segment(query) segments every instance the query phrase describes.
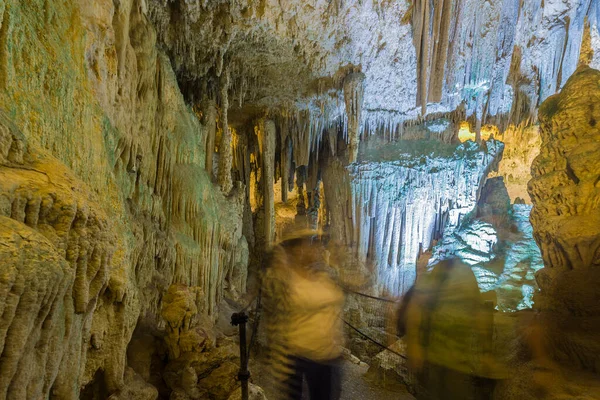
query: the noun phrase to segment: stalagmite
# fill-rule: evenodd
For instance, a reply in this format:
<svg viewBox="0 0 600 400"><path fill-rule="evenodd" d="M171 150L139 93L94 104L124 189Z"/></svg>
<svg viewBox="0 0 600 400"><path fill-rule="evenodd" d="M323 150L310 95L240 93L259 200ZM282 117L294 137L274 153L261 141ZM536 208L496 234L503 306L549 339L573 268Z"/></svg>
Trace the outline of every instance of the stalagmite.
<svg viewBox="0 0 600 400"><path fill-rule="evenodd" d="M262 168L261 174L263 194L264 225L265 245L268 250L271 246L274 240L275 224L274 201L274 171L276 136L276 130L275 123L271 120L263 120L259 121L259 144L261 148Z"/></svg>
<svg viewBox="0 0 600 400"><path fill-rule="evenodd" d="M296 169L297 200L298 198L296 207L297 211L297 217L304 217L306 214L306 205L304 189L304 185L306 181L306 166L301 166Z"/></svg>
<svg viewBox="0 0 600 400"><path fill-rule="evenodd" d="M213 158L215 150L215 140L217 117L217 111L215 102L212 100L207 100L203 102L203 123L206 128L207 135L206 140L206 149L205 168L211 178L213 174Z"/></svg>
<svg viewBox="0 0 600 400"><path fill-rule="evenodd" d="M344 97L348 122L348 140L349 146L348 150L349 154L349 161L353 162L357 160L360 137L361 117L363 102L364 86L365 75L362 73L352 73L344 79L343 91L344 89Z"/></svg>
<svg viewBox="0 0 600 400"><path fill-rule="evenodd" d="M221 77L222 78L221 85L221 123L222 133L221 142L219 148L218 181L218 182L222 192L225 194L229 194L233 186L231 174L232 160L232 135L228 125L228 115L229 101L228 97L229 83L230 78L229 74L229 70L225 70Z"/></svg>

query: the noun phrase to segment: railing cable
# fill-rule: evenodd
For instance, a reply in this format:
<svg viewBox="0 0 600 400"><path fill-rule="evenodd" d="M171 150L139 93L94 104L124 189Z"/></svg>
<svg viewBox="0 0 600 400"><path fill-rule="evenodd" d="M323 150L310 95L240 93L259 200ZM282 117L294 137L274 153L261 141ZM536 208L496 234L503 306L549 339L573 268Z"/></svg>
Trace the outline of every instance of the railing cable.
<svg viewBox="0 0 600 400"><path fill-rule="evenodd" d="M342 320L345 324L358 333L370 341L382 348L406 360L408 358L407 357L386 346L364 333L342 318Z"/></svg>

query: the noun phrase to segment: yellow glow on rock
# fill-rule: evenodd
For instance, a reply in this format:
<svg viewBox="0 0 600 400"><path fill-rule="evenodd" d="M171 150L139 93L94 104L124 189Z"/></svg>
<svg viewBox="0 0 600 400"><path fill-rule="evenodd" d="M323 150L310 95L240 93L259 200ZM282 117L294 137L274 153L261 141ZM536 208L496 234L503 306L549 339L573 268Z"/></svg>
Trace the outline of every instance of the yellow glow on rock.
<svg viewBox="0 0 600 400"><path fill-rule="evenodd" d="M458 134L458 137L461 142L465 142L469 140L476 141L476 133L470 130L470 126L468 122L464 121L465 122L461 122ZM488 140L492 137L497 136L499 131L497 127L492 125L486 125L481 128L481 136L482 140Z"/></svg>
<svg viewBox="0 0 600 400"><path fill-rule="evenodd" d="M463 143L469 140L475 141L476 137L475 133L470 131L470 127L468 122L461 122L458 135L459 140Z"/></svg>

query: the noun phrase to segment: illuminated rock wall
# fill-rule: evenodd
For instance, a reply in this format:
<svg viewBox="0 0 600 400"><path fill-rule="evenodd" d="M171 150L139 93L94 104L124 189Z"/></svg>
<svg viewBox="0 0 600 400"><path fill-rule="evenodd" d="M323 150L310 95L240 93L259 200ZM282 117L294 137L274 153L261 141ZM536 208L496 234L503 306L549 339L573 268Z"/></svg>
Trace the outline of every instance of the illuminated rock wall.
<svg viewBox="0 0 600 400"><path fill-rule="evenodd" d="M408 141L385 146L388 153L384 155L380 149L370 154L364 154L363 162L347 167L348 175L344 179L339 165L336 174L326 170L324 174L325 194L330 209L340 203L343 210L331 216L331 231L335 238L354 247L361 262L372 265L376 272L379 291L395 295L403 293L415 282L417 257L430 248L434 240L441 238L443 233L453 231L465 215L474 210L482 182L501 157L503 147L501 143L491 140L481 149L473 142L467 142L455 147L444 144L445 155L428 150L426 145L416 150L422 155L416 156L406 152ZM347 198L343 199L344 193L331 194L331 180L348 189ZM429 145L438 146L437 142L430 142Z"/></svg>

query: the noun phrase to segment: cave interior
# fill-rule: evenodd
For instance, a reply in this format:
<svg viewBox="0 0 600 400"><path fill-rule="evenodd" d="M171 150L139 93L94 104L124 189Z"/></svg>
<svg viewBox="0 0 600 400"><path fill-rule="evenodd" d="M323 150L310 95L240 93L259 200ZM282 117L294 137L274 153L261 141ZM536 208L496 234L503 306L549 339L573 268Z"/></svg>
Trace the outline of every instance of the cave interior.
<svg viewBox="0 0 600 400"><path fill-rule="evenodd" d="M492 345L507 371L489 399L600 399L600 81L600 0L0 0L0 399L240 400L238 329L229 323L231 314L253 301L267 252L291 231L307 229L325 233L349 255L344 270L371 279L366 295L397 300L441 261L457 258L470 267L493 316ZM406 362L349 329L343 355L354 383L344 382L342 399L415 398ZM388 330L389 306L371 299L348 296L343 315L364 332L403 355L406 346ZM261 333L250 361L250 399L272 398L260 359Z"/></svg>

